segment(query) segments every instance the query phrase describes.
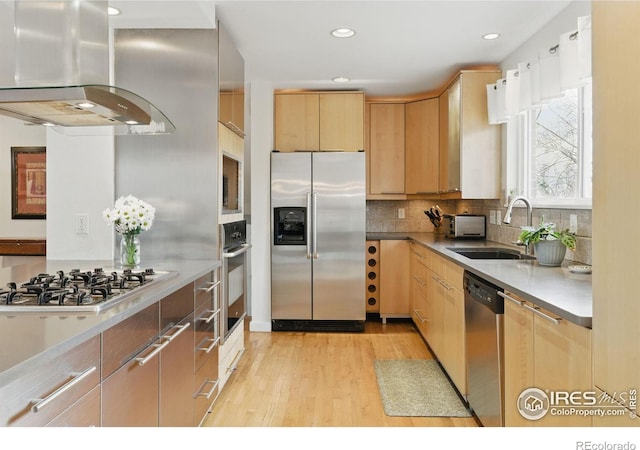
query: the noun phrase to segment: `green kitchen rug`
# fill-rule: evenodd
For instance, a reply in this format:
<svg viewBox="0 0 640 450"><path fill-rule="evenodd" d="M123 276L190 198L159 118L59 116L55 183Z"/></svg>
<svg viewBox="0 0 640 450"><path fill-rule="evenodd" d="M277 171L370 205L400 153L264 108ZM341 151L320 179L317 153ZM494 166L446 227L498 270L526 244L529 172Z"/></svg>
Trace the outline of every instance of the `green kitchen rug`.
<svg viewBox="0 0 640 450"><path fill-rule="evenodd" d="M376 360L374 364L378 385L385 413L389 416L439 417L471 417L470 413L463 403L438 364L435 360Z"/></svg>

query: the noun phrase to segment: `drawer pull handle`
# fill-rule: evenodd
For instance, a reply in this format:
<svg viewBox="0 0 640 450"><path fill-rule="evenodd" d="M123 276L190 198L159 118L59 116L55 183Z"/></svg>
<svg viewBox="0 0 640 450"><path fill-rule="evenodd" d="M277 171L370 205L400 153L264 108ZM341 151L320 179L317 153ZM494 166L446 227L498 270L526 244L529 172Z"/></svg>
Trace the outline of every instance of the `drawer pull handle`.
<svg viewBox="0 0 640 450"><path fill-rule="evenodd" d="M214 311L213 310L207 311L212 313L211 314L211 315L205 318L203 317L198 318L197 320L202 321L206 322L204 323L209 323L219 314L220 310L221 309L218 309Z"/></svg>
<svg viewBox="0 0 640 450"><path fill-rule="evenodd" d="M198 347L197 350L203 351L208 354L219 342L220 341L220 337L219 337L215 339L205 339L206 341L210 341L211 343L212 344L208 347Z"/></svg>
<svg viewBox="0 0 640 450"><path fill-rule="evenodd" d="M550 316L539 310L539 308L535 308L530 306L526 304L523 304L524 307L529 310L543 318L544 318L556 324L557 326L560 322L561 318L555 318Z"/></svg>
<svg viewBox="0 0 640 450"><path fill-rule="evenodd" d="M197 396L203 396L207 398L205 399L210 399L211 395L212 396L216 389L219 383L219 380L211 381L207 380L203 383L202 387L206 384L213 384L212 388L207 392L205 393L202 392L198 392Z"/></svg>
<svg viewBox="0 0 640 450"><path fill-rule="evenodd" d="M426 284L419 276L415 275L413 277L421 286L425 286Z"/></svg>
<svg viewBox="0 0 640 450"><path fill-rule="evenodd" d="M420 313L419 310L414 309L414 312L421 322L423 323L428 321L428 319L423 318Z"/></svg>
<svg viewBox="0 0 640 450"><path fill-rule="evenodd" d="M205 284L210 285L207 287L200 287L199 290L206 292L210 292L215 288L221 283L221 280L220 280L216 282L209 282Z"/></svg>
<svg viewBox="0 0 640 450"><path fill-rule="evenodd" d="M141 367L149 361L156 355L165 347L171 342L169 341L168 340L160 344L158 343L149 346L154 348L154 350L149 353L146 357L141 357L135 358L135 359Z"/></svg>
<svg viewBox="0 0 640 450"><path fill-rule="evenodd" d="M35 399L31 401L32 405L31 410L34 414L38 412L61 395L81 382L95 371L97 370L97 366L93 366L80 373L72 372L73 379L68 382L43 399Z"/></svg>
<svg viewBox="0 0 640 450"><path fill-rule="evenodd" d="M176 338L188 328L191 324L192 323L188 322L182 325L177 325L173 327L179 329L174 334L170 335L164 335L162 338L166 339L169 342Z"/></svg>
<svg viewBox="0 0 640 450"><path fill-rule="evenodd" d="M157 343L149 346L155 348L147 356L135 358L135 359L141 367L149 361L171 342L175 338L188 328L190 326L190 322L185 323L187 324L182 325L178 325L172 328L178 328L178 331L171 335L164 335L159 338L166 340L161 343Z"/></svg>
<svg viewBox="0 0 640 450"><path fill-rule="evenodd" d="M240 358L244 352L246 348L241 348L243 349L239 350L229 366L226 371L227 373L235 371L237 369L237 365L239 362Z"/></svg>
<svg viewBox="0 0 640 450"><path fill-rule="evenodd" d="M498 291L498 295L520 306L522 306L524 305L524 301L521 301L512 297L507 294L503 293L505 292Z"/></svg>

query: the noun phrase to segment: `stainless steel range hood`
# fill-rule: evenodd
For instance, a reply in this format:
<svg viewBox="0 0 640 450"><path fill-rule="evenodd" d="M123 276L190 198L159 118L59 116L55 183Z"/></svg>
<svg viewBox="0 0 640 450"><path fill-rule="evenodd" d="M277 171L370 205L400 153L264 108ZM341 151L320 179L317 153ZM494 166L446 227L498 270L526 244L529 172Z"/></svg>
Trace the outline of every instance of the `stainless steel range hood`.
<svg viewBox="0 0 640 450"><path fill-rule="evenodd" d="M51 126L64 133L66 128L105 126L113 128L113 134L162 134L175 132L175 126L159 109L139 95L122 88L108 85L109 59L107 1L73 0L48 1L15 0L14 4L15 12L16 65L15 76L16 86L0 88L0 113L33 124Z"/></svg>

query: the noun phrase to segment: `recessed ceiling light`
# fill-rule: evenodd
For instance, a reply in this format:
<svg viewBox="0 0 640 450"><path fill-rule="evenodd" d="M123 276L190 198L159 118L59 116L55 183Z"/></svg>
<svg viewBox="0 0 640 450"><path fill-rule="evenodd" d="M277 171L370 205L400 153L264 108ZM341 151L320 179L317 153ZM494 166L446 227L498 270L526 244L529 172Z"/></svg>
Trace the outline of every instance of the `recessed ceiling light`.
<svg viewBox="0 0 640 450"><path fill-rule="evenodd" d="M137 121L133 120L129 120L125 121L126 124L131 125L137 125L138 123Z"/></svg>
<svg viewBox="0 0 640 450"><path fill-rule="evenodd" d="M488 40L492 40L496 39L500 37L500 34L496 33L488 33L484 35L483 34L483 39Z"/></svg>
<svg viewBox="0 0 640 450"><path fill-rule="evenodd" d="M55 125L55 124L47 122L42 123L43 126L52 127L56 126Z"/></svg>
<svg viewBox="0 0 640 450"><path fill-rule="evenodd" d="M332 31L331 30L331 35L337 38L346 38L354 36L356 34L354 30L353 29L345 28L339 28Z"/></svg>
<svg viewBox="0 0 640 450"><path fill-rule="evenodd" d="M345 83L351 81L351 79L347 77L343 77L342 76L338 77L332 78L332 81L336 83Z"/></svg>
<svg viewBox="0 0 640 450"><path fill-rule="evenodd" d="M87 109L88 108L92 108L96 106L96 105L90 102L82 102L75 105L81 108Z"/></svg>
<svg viewBox="0 0 640 450"><path fill-rule="evenodd" d="M116 8L109 6L108 9L108 15L119 15L121 11Z"/></svg>

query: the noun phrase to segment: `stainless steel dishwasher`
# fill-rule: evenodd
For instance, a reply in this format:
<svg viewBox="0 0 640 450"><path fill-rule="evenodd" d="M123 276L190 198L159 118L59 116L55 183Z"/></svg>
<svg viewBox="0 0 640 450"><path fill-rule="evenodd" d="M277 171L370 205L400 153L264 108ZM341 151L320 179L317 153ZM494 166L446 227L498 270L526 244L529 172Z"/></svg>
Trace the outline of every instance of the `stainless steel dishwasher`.
<svg viewBox="0 0 640 450"><path fill-rule="evenodd" d="M499 427L504 426L504 407L503 403L504 393L503 381L504 377L503 360L503 326L504 300L497 293L504 290L470 272L465 271L463 280L465 309L467 375L468 395L467 399L470 407L483 425L489 427Z"/></svg>

